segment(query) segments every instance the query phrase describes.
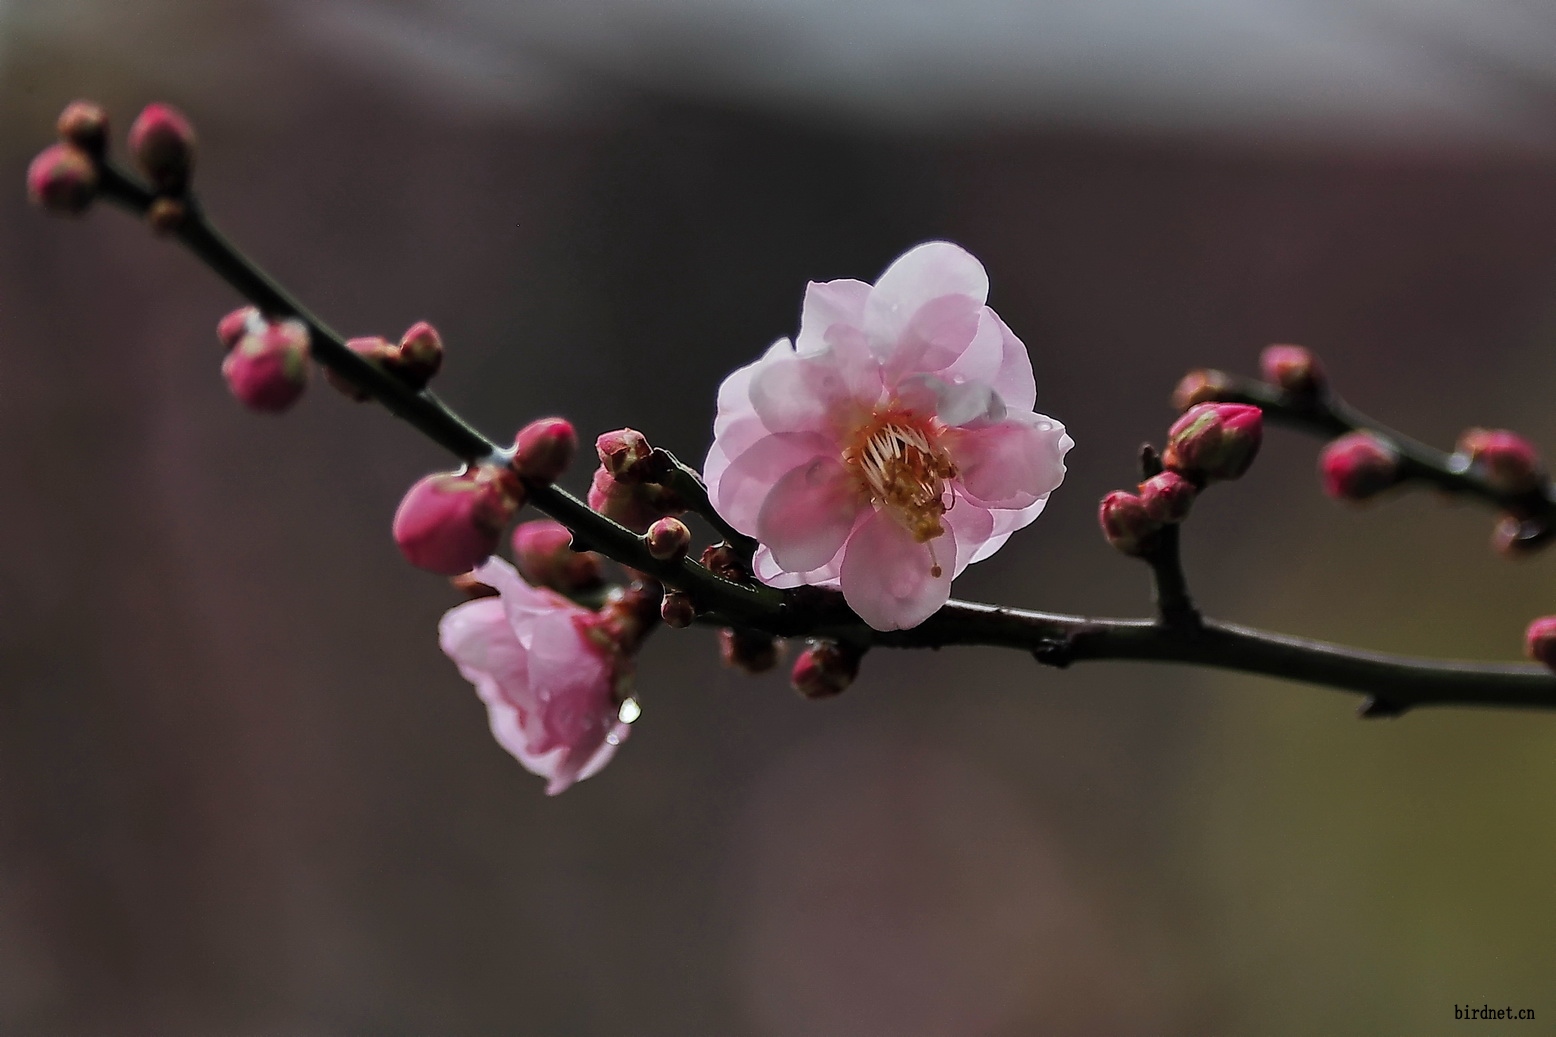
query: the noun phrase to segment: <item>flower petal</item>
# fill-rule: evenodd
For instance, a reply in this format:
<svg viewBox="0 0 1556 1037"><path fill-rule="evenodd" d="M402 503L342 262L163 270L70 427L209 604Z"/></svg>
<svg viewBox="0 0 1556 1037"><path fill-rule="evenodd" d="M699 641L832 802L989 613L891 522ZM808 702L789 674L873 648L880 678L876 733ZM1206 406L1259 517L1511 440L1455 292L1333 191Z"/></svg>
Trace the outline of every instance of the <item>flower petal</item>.
<svg viewBox="0 0 1556 1037"><path fill-rule="evenodd" d="M991 384L1012 410L1030 411L1035 405L1037 393L1030 355L1024 343L1016 336L999 316L991 308L986 315L1000 330L1002 345L1002 357L998 371L991 380Z"/></svg>
<svg viewBox="0 0 1556 1037"><path fill-rule="evenodd" d="M841 450L831 438L817 433L786 433L764 436L735 458L721 472L716 485L717 495L711 498L717 512L736 529L751 536L758 536L758 517L762 506L773 485L789 472L821 456L838 457Z"/></svg>
<svg viewBox="0 0 1556 1037"><path fill-rule="evenodd" d="M849 279L840 279L827 282L808 282L802 309L799 332L795 341L795 348L801 355L821 352L833 339L829 333L836 325L857 329L863 327L865 306L872 287L865 282Z"/></svg>
<svg viewBox="0 0 1556 1037"><path fill-rule="evenodd" d="M865 307L865 325L872 338L884 342L895 342L922 308L933 300L953 295L972 298L980 308L987 300L988 280L982 264L959 246L943 241L930 241L915 247L902 255L883 272L870 293Z"/></svg>
<svg viewBox="0 0 1556 1037"><path fill-rule="evenodd" d="M793 572L805 572L823 565L833 558L849 536L861 508L866 506L846 468L836 456L817 458L788 472L774 484L760 510L757 521L757 538L770 548L774 559L783 569Z"/></svg>
<svg viewBox="0 0 1556 1037"><path fill-rule="evenodd" d="M725 426L754 412L750 397L751 382L763 366L780 358L794 355L794 349L788 338L781 338L774 343L761 358L754 362L738 369L726 377L720 386L717 398L717 414L714 427L714 434L716 439L723 433Z"/></svg>
<svg viewBox="0 0 1556 1037"><path fill-rule="evenodd" d="M872 628L883 631L915 627L939 609L947 601L955 563L955 545L953 535L934 539L934 556L929 545L919 543L885 511L878 511L852 534L845 547L838 581L849 605ZM931 575L936 559L941 563L940 576Z"/></svg>
<svg viewBox="0 0 1556 1037"><path fill-rule="evenodd" d="M1028 413L1009 416L1006 420L980 427L949 429L942 439L959 471L955 483L969 498L984 505L1006 509L1024 508L1055 490L1065 475L1064 454L1074 445L1060 424L1045 416Z"/></svg>
<svg viewBox="0 0 1556 1037"><path fill-rule="evenodd" d="M768 430L775 433L824 431L829 425L829 418L839 406L852 400L852 390L843 370L830 354L778 357L764 364L753 378L750 391L752 405Z"/></svg>
<svg viewBox="0 0 1556 1037"><path fill-rule="evenodd" d="M807 585L836 587L842 557L842 548L826 564L806 572L790 572L780 567L774 559L771 550L764 545L757 548L753 555L752 564L753 572L762 583L779 588L790 588Z"/></svg>
<svg viewBox="0 0 1556 1037"><path fill-rule="evenodd" d="M1003 324L991 308L982 305L978 311L976 329L966 349L947 367L938 373L949 382L979 382L992 386L1001 369L1004 356ZM1030 409L1030 402L1022 409Z"/></svg>
<svg viewBox="0 0 1556 1037"><path fill-rule="evenodd" d="M994 526L991 536L971 555L970 564L985 560L1004 546L1012 534L1030 524L1044 509L1049 498L1046 494L1033 503L1021 509L992 511Z"/></svg>
<svg viewBox="0 0 1556 1037"><path fill-rule="evenodd" d="M527 686L528 679L526 655L515 634L500 600L489 597L463 603L447 611L439 623L439 645L467 680L477 684L484 680L502 685Z"/></svg>
<svg viewBox="0 0 1556 1037"><path fill-rule="evenodd" d="M995 534L996 526L995 515L991 510L961 498L942 517L951 535L945 539L954 539L956 556L952 576L958 576L978 557L978 553Z"/></svg>
<svg viewBox="0 0 1556 1037"><path fill-rule="evenodd" d="M554 591L529 585L510 563L498 556L494 555L471 572L477 579L497 590L510 624L518 632L525 617L550 613L560 608L576 612L585 610Z"/></svg>

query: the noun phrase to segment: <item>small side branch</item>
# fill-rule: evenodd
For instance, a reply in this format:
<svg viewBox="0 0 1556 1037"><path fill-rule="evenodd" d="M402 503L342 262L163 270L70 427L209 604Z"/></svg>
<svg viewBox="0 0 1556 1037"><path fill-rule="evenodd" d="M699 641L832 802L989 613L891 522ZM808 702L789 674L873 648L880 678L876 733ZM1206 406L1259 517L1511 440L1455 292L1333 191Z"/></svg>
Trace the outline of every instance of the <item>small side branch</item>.
<svg viewBox="0 0 1556 1037"><path fill-rule="evenodd" d="M1498 488L1487 477L1486 472L1461 455L1447 453L1420 442L1369 417L1328 389L1310 394L1293 394L1265 382L1220 371L1205 371L1206 397L1222 402L1251 404L1260 407L1268 420L1330 440L1351 432L1366 432L1392 447L1400 459L1399 482L1419 482L1450 494L1478 499L1544 530L1556 530L1556 495L1547 479L1529 490L1511 493Z"/></svg>

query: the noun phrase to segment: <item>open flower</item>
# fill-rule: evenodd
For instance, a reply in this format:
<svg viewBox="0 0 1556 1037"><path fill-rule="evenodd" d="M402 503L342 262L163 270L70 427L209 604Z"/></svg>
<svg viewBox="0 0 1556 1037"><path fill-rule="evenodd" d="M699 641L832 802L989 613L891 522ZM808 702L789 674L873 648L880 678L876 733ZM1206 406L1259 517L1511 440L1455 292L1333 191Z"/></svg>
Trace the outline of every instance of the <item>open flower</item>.
<svg viewBox="0 0 1556 1037"><path fill-rule="evenodd" d="M952 579L971 563L988 557L1039 514L1066 471L1062 459L1073 443L1061 424L1032 410L1037 395L1030 359L1023 344L985 303L989 283L981 263L955 244L929 241L898 257L874 286L851 279L808 285L797 340L780 339L760 360L731 374L720 388L714 441L703 470L715 508L736 528L762 543L753 561L757 576L773 586L822 585L839 587L852 608L873 628L887 630L914 627L945 604Z"/></svg>
<svg viewBox="0 0 1556 1037"><path fill-rule="evenodd" d="M606 618L574 603L551 590L531 587L508 562L493 556L473 572L475 578L499 591L498 596L472 600L447 611L440 624L440 644L487 706L493 735L526 769L548 779L547 794L554 795L602 769L630 729L620 718L622 697L631 676L630 661Z"/></svg>

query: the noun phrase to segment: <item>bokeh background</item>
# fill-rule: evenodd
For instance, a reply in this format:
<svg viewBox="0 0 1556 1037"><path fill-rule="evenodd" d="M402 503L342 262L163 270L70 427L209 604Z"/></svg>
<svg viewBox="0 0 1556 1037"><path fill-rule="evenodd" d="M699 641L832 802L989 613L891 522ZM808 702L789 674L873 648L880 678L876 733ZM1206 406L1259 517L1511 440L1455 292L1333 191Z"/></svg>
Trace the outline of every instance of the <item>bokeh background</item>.
<svg viewBox="0 0 1556 1037"><path fill-rule="evenodd" d="M1043 408L1075 435L1069 478L1038 523L957 584L961 596L1068 611L1134 615L1146 608L1146 575L1094 532L1095 501L1131 481L1134 449L1166 428L1168 390L1193 365L1251 371L1263 344L1294 340L1318 350L1344 394L1376 416L1445 447L1466 424L1514 427L1556 447L1556 10L1542 0L1059 2L816 0L0 1L0 577L0 1033L23 1035L613 1035L827 1037L1457 1033L1454 1004L1514 1005L1556 1020L1556 717L1449 710L1360 723L1347 696L1253 677L1110 663L1054 672L997 650L876 653L840 700L803 703L777 673L755 680L721 669L710 631L660 634L640 666L644 718L608 770L554 800L494 744L475 696L437 649L434 625L454 594L399 559L387 527L403 488L446 459L391 417L316 387L285 420L247 414L224 393L213 323L237 301L191 259L115 211L62 223L25 206L22 172L69 98L100 98L123 126L150 99L181 105L202 132L199 181L217 221L345 333L389 335L431 319L450 345L438 391L496 437L543 413L566 413L588 435L629 423L688 458L706 450L718 380L795 326L805 280L873 276L912 243L948 236L986 262L995 306L1032 348ZM1250 476L1203 499L1185 534L1193 590L1214 615L1364 646L1439 656L1516 658L1527 619L1556 610L1556 558L1507 563L1487 550L1491 515L1420 495L1348 511L1318 494L1312 442L1276 431Z"/></svg>

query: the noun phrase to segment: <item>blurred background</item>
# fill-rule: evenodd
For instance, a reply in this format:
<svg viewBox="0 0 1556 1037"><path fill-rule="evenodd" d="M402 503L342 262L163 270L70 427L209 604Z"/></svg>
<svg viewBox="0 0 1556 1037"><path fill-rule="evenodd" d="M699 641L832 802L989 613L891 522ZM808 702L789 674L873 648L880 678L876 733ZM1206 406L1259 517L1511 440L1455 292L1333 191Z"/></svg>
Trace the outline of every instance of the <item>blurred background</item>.
<svg viewBox="0 0 1556 1037"><path fill-rule="evenodd" d="M455 595L400 560L387 529L402 490L447 459L395 420L316 386L284 421L247 414L225 394L213 327L237 299L186 255L113 210L58 222L25 205L22 172L70 98L101 99L122 127L151 99L180 105L202 132L198 180L215 219L344 333L396 335L415 319L434 321L450 347L438 391L499 439L538 414L565 413L587 437L629 423L689 459L705 452L720 378L795 327L805 280L874 276L912 243L947 236L986 262L995 306L1032 349L1040 404L1075 436L1069 477L1039 522L957 583L959 596L1074 612L1137 615L1148 607L1144 568L1111 552L1094 529L1096 499L1132 482L1136 445L1162 436L1177 376L1201 364L1251 372L1265 343L1306 343L1361 408L1443 447L1467 424L1512 427L1556 448L1556 9L1541 0L934 2L926 0L232 0L0 0L0 671L0 1033L23 1035L684 1035L870 1037L1458 1032L1454 1004L1513 1005L1556 1019L1556 716L1442 710L1363 724L1349 696L1249 677L1114 663L1050 672L1009 651L875 652L853 689L830 703L801 702L780 672L754 680L721 669L711 631L659 634L639 668L645 716L608 770L554 800L491 740L481 704L437 648L434 624ZM1487 550L1491 515L1420 495L1347 511L1319 495L1313 442L1275 431L1250 476L1202 500L1185 534L1192 589L1213 615L1373 648L1442 656L1516 659L1525 622L1556 609L1556 557L1508 563Z"/></svg>

